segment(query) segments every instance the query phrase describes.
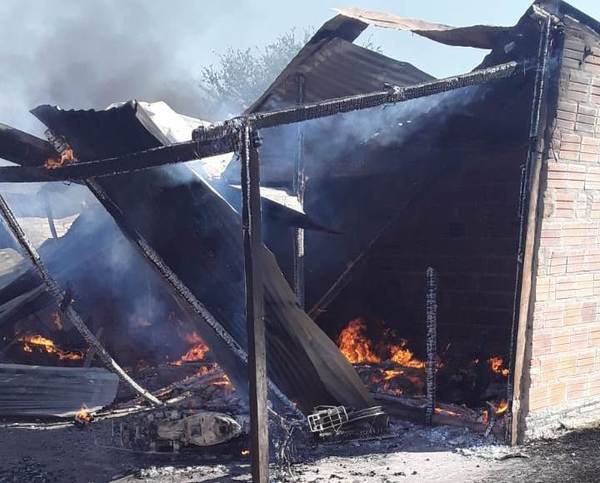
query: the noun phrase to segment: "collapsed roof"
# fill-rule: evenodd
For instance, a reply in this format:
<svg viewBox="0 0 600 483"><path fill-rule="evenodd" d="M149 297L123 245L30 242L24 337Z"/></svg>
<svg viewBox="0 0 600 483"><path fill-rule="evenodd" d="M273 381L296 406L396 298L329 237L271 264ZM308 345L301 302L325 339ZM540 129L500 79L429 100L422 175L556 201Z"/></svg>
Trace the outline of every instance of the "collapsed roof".
<svg viewBox="0 0 600 483"><path fill-rule="evenodd" d="M123 215L123 219L145 238L200 301L205 304L241 347L246 347L245 321L243 315L243 269L240 221L234 209L213 186L187 166L177 165L100 178L98 182ZM535 50L537 42L527 18L514 28L476 27L457 29L346 8L321 28L268 89L249 109L249 113L289 107L298 104L298 77L302 76L306 86L302 102L311 102L380 90L386 85L405 86L427 82L434 78L408 64L393 60L351 43L368 24L410 30L433 39L454 45L468 45L495 49L486 60L488 65L509 59L522 61ZM370 398L351 368L331 341L299 307L271 252L264 248L266 314L270 377L289 397L298 401L301 408L307 412L315 405L327 403L363 407L370 404ZM100 111L65 111L49 106L40 106L33 113L54 132L67 140L81 162L112 157L172 143L194 127L194 121L188 118L173 118L163 123L149 105L131 102ZM245 387L245 366L231 355L230 349L214 331L200 321L198 328L225 370L240 388ZM12 149L12 160L26 164L31 161L21 151ZM514 39L521 39L519 44L506 48ZM41 152L46 146L34 140ZM311 223L300 213L302 222Z"/></svg>

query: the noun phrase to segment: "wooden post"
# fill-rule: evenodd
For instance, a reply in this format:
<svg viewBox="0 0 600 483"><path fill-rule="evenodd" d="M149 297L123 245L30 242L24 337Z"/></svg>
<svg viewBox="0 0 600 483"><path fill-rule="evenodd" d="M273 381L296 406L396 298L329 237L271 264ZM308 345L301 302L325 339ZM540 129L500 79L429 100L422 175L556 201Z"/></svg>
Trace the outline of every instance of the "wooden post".
<svg viewBox="0 0 600 483"><path fill-rule="evenodd" d="M239 143L241 163L242 203L242 224L245 267L248 352L249 386L251 437L251 465L253 481L257 483L268 483L269 451L267 403L266 344L265 336L263 286L261 266L262 250L260 190L258 152L257 148L258 140L257 134L247 122L241 130Z"/></svg>
<svg viewBox="0 0 600 483"><path fill-rule="evenodd" d="M305 306L305 261L304 257L305 253L305 233L303 228L294 228L294 257L293 270L294 288L299 304L303 309ZM302 123L297 124L297 145L295 169L293 184L293 188L299 203L303 209L304 207L305 179L304 152L304 136ZM305 86L305 80L304 75L300 74L297 77L298 90L297 95L297 106L304 104Z"/></svg>
<svg viewBox="0 0 600 483"><path fill-rule="evenodd" d="M526 389L523 384L526 371L527 326L532 314L532 293L535 289L535 274L534 270L540 226L538 222L540 203L540 179L544 157L548 147L545 138L545 132L548 121L548 91L553 87L549 83L550 70L548 64L551 49L552 17L546 12L540 30L538 60L531 112L530 135L530 146L525 163L522 169L521 186L521 199L519 209L519 242L517 261L511 341L511 354L507 392L509 403L508 423L506 427L506 442L512 445L522 442L523 419L526 415L522 410L521 406L523 395Z"/></svg>

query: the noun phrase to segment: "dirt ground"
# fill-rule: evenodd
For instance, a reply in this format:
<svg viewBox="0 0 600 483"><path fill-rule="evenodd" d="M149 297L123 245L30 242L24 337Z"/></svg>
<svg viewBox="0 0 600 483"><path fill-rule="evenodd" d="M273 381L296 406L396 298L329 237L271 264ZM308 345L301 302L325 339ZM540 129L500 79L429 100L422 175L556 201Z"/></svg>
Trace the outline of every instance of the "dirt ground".
<svg viewBox="0 0 600 483"><path fill-rule="evenodd" d="M554 440L540 441L515 449L494 445L462 428L442 427L428 429L408 423L397 422L392 428L393 436L382 440L338 443L307 448L297 457L303 462L292 467L295 477L286 481L313 482L354 482L363 483L386 482L589 482L600 481L600 428L568 433ZM146 455L104 445L111 423L100 423L82 430L73 427L53 430L25 429L0 429L0 482L99 482L139 483L144 482L228 482L249 481L249 461L240 457L233 459L198 457L191 455ZM284 481L284 477L277 474L277 468L273 468L273 481Z"/></svg>

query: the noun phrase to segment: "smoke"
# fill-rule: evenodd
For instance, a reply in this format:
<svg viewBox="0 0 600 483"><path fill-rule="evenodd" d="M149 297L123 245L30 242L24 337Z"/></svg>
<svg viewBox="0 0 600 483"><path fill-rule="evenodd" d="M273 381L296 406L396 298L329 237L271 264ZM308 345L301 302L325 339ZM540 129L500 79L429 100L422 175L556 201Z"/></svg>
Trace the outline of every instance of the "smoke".
<svg viewBox="0 0 600 483"><path fill-rule="evenodd" d="M17 0L6 0L0 6L0 60L1 66L0 121L37 134L43 133L43 127L27 111L41 103L57 104L67 108L103 108L114 102L131 99L164 100L178 112L199 117L205 115L198 78L201 64L207 61L201 41L204 33L225 20L218 18L227 14L227 10L204 2L181 1L103 0L88 2L68 0L40 2Z"/></svg>

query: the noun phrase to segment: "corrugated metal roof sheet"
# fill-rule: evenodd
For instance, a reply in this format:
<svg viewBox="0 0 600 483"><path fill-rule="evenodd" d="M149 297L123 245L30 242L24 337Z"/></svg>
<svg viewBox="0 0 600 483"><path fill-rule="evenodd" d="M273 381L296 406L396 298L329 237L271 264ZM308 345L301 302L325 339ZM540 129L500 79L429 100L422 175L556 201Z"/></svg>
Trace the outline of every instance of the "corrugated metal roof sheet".
<svg viewBox="0 0 600 483"><path fill-rule="evenodd" d="M339 13L349 18L353 18L374 26L399 30L410 31L435 41L449 45L471 47L485 49L491 49L498 45L511 31L513 27L505 27L481 25L462 27L456 27L415 19L397 16L389 13L370 11L351 7L338 9Z"/></svg>
<svg viewBox="0 0 600 483"><path fill-rule="evenodd" d="M326 99L369 92L381 89L385 83L402 86L411 85L431 80L435 78L406 62L401 62L360 46L355 45L351 42L367 27L366 23L340 16L336 16L321 27L266 91L246 112L267 111L295 105L298 100L298 79L301 74L304 78L304 102L314 102ZM355 22L349 29L348 22Z"/></svg>

